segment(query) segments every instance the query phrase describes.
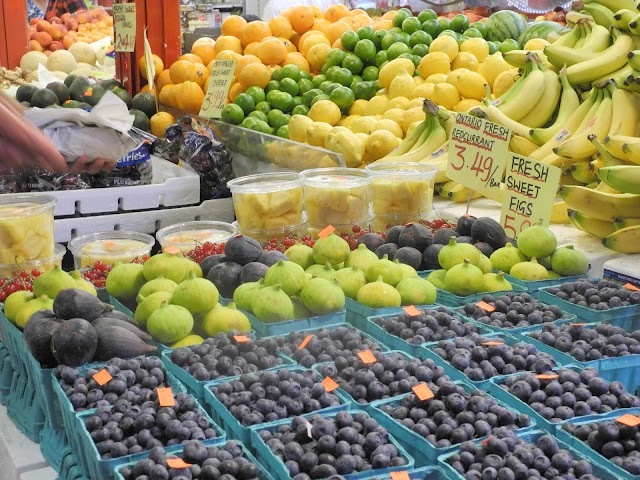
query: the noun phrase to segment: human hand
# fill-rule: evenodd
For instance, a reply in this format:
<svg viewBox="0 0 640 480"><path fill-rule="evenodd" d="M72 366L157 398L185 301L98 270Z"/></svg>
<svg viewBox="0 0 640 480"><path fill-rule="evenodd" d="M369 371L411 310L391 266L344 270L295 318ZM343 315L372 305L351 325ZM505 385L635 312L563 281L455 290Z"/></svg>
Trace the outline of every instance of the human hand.
<svg viewBox="0 0 640 480"><path fill-rule="evenodd" d="M77 159L69 165L69 172L75 174L79 174L83 172L94 175L99 173L102 171L110 171L115 168L116 162L114 161L107 161L103 159L95 159L90 162L90 158L87 156L77 157Z"/></svg>

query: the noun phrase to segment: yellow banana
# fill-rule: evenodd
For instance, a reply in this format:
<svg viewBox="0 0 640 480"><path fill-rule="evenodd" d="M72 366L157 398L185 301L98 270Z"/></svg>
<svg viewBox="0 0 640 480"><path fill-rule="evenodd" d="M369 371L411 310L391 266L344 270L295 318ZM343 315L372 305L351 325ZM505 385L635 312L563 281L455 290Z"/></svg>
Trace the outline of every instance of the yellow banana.
<svg viewBox="0 0 640 480"><path fill-rule="evenodd" d="M610 46L610 34L608 29L600 25L594 24L580 49L568 47L558 46L554 44L549 45L544 48L544 53L550 63L561 69L564 65L569 66L596 58L598 54L607 50Z"/></svg>
<svg viewBox="0 0 640 480"><path fill-rule="evenodd" d="M447 164L448 160L447 143L441 148L424 159L419 161L419 163L427 163L434 166L438 169L434 182L436 184L440 183L444 183L449 181L449 179L446 175Z"/></svg>
<svg viewBox="0 0 640 480"><path fill-rule="evenodd" d="M640 165L640 138L637 138L635 142L629 144L625 143L622 148L625 158L636 165Z"/></svg>
<svg viewBox="0 0 640 480"><path fill-rule="evenodd" d="M449 199L449 192L459 185L458 182L449 180L451 181L445 182L447 183L442 184L438 190L438 193L442 198Z"/></svg>
<svg viewBox="0 0 640 480"><path fill-rule="evenodd" d="M590 14L593 19L597 24L602 26L608 29L615 24L614 12L600 4L596 3L583 5L583 9Z"/></svg>
<svg viewBox="0 0 640 480"><path fill-rule="evenodd" d="M609 136L604 138L603 145L607 152L614 157L627 161L629 161L626 156L623 150L623 145L631 143L638 139L635 137Z"/></svg>
<svg viewBox="0 0 640 480"><path fill-rule="evenodd" d="M517 154L527 156L538 148L538 146L529 140L521 136L513 134L511 137L509 145L509 150Z"/></svg>
<svg viewBox="0 0 640 480"><path fill-rule="evenodd" d="M408 153L425 132L428 125L427 120L425 120L415 128L413 130L410 135L409 135L402 140L397 148L383 158L396 157Z"/></svg>
<svg viewBox="0 0 640 480"><path fill-rule="evenodd" d="M557 73L549 69L543 69L544 83L544 91L543 95L538 102L519 122L531 128L538 128L548 123L552 117L558 106L558 102L561 96L562 86Z"/></svg>
<svg viewBox="0 0 640 480"><path fill-rule="evenodd" d="M619 230L633 226L639 226L640 224L640 217L635 217L637 218L616 218L614 221L614 225L616 230Z"/></svg>
<svg viewBox="0 0 640 480"><path fill-rule="evenodd" d="M481 197L481 194L468 188L458 183L455 187L448 191L448 199L456 203L466 203L470 199L476 199Z"/></svg>
<svg viewBox="0 0 640 480"><path fill-rule="evenodd" d="M614 222L607 220L599 220L591 218L569 208L568 213L569 220L574 227L586 233L588 233L599 238L605 237L615 231Z"/></svg>
<svg viewBox="0 0 640 480"><path fill-rule="evenodd" d="M563 201L558 201L560 202L555 202L553 208L550 223L555 224L566 224L570 223L568 215L566 203Z"/></svg>
<svg viewBox="0 0 640 480"><path fill-rule="evenodd" d="M538 66L539 60L533 54L533 64L531 73L521 79L523 81L513 96L506 101L498 104L497 107L503 113L513 120L518 121L525 117L536 105L543 94L545 89L545 78L544 73Z"/></svg>
<svg viewBox="0 0 640 480"><path fill-rule="evenodd" d="M640 14L636 14L636 16L630 21L628 25L628 29L631 33L636 35L640 35Z"/></svg>
<svg viewBox="0 0 640 480"><path fill-rule="evenodd" d="M604 238L602 242L604 246L616 252L630 254L640 253L640 226L632 226L614 232Z"/></svg>
<svg viewBox="0 0 640 480"><path fill-rule="evenodd" d="M613 12L616 12L625 9L633 10L637 10L637 8L634 0L584 0L585 5L595 4L599 4L607 8Z"/></svg>
<svg viewBox="0 0 640 480"><path fill-rule="evenodd" d="M629 31L629 24L638 13L637 10L625 9L617 11L614 15L614 25L618 28L624 31Z"/></svg>
<svg viewBox="0 0 640 480"><path fill-rule="evenodd" d="M635 94L622 89L615 88L612 97L612 115L611 126L607 136L621 135L622 136L632 136L634 132L639 119L638 110L638 106Z"/></svg>
<svg viewBox="0 0 640 480"><path fill-rule="evenodd" d="M571 173L571 172L570 168L562 172L562 174L560 178L560 185L585 185L581 182L579 182L575 180Z"/></svg>
<svg viewBox="0 0 640 480"><path fill-rule="evenodd" d="M584 32L582 28L576 28L574 27L571 31L567 33L560 36L553 44L565 47L574 48L578 40L580 39Z"/></svg>
<svg viewBox="0 0 640 480"><path fill-rule="evenodd" d="M561 186L559 193L570 208L590 217L600 220L613 220L617 217L632 217L637 216L640 211L640 195L628 194L611 194L579 186Z"/></svg>
<svg viewBox="0 0 640 480"><path fill-rule="evenodd" d="M605 147L595 135L589 135L588 138L594 145L598 152L599 157L602 161L605 166L613 166L622 164L626 163L622 160L612 155Z"/></svg>
<svg viewBox="0 0 640 480"><path fill-rule="evenodd" d="M599 169L598 176L602 182L614 189L624 193L635 194L640 194L640 165L619 165L621 166L604 167ZM640 216L640 212L638 212L638 216Z"/></svg>
<svg viewBox="0 0 640 480"><path fill-rule="evenodd" d="M597 182L596 180L597 185L593 188L598 191L606 193L617 194L621 194L622 192L611 187L603 182Z"/></svg>
<svg viewBox="0 0 640 480"><path fill-rule="evenodd" d="M591 170L590 165L588 161L578 162L571 165L570 170L572 175L575 180L583 184L589 184L597 179Z"/></svg>

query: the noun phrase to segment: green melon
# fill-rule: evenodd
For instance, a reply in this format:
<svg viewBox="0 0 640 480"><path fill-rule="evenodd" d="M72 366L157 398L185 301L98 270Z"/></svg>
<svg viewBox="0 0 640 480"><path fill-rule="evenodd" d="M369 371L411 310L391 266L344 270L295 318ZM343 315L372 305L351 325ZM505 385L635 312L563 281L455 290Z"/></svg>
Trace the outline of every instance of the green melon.
<svg viewBox="0 0 640 480"><path fill-rule="evenodd" d="M489 18L485 25L488 33L487 36L489 41L499 41L501 42L510 39L518 40L520 36L524 33L527 28L527 23L521 14L508 10L504 10L495 13Z"/></svg>
<svg viewBox="0 0 640 480"><path fill-rule="evenodd" d="M546 40L549 34L555 32L560 32L564 27L557 22L547 21L543 21L529 24L524 32L520 36L518 40L521 45L525 45L530 40L538 38Z"/></svg>

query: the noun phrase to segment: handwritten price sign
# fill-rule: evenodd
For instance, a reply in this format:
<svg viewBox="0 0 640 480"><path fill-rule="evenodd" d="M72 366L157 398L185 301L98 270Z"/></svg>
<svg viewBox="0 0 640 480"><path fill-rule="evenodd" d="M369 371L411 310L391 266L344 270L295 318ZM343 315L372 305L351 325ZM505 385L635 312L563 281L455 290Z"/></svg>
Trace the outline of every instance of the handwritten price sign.
<svg viewBox="0 0 640 480"><path fill-rule="evenodd" d="M229 89L233 80L236 62L235 60L215 60L208 82L207 91L200 112L200 116L211 118L220 118L222 109L224 108L226 100L228 96Z"/></svg>
<svg viewBox="0 0 640 480"><path fill-rule="evenodd" d="M136 36L136 8L134 3L121 3L119 4L114 4L112 8L114 19L114 48L116 52L133 52L135 48Z"/></svg>
<svg viewBox="0 0 640 480"><path fill-rule="evenodd" d="M561 175L561 169L510 152L506 167L505 184L506 188L501 213L501 223L510 237L515 238L525 229L541 220L544 226L548 226L551 216Z"/></svg>
<svg viewBox="0 0 640 480"><path fill-rule="evenodd" d="M456 123L452 131L449 147L449 159L447 167L447 177L495 200L500 200L500 183L503 177L511 133L509 129L477 117L460 113L456 116Z"/></svg>

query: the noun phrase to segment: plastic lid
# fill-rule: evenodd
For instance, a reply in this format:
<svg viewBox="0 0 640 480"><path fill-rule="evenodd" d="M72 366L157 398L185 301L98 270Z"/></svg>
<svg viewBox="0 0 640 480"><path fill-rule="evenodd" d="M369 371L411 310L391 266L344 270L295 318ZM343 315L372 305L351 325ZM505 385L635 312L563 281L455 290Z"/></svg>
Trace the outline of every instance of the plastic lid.
<svg viewBox="0 0 640 480"><path fill-rule="evenodd" d="M383 178L387 180L405 180L434 179L438 171L437 167L429 164L425 164L404 162L397 163L389 162L371 164L366 166L365 170L370 172L374 178Z"/></svg>
<svg viewBox="0 0 640 480"><path fill-rule="evenodd" d="M7 218L23 217L37 215L45 212L49 210L52 211L57 201L55 197L48 195L29 193L31 194L8 194L0 195L0 219Z"/></svg>
<svg viewBox="0 0 640 480"><path fill-rule="evenodd" d="M74 256L95 255L110 256L108 255L121 256L124 254L136 256L140 255L147 254L155 244L155 240L152 236L143 233L128 231L119 231L97 232L76 237L69 241L68 247ZM82 249L87 245L96 242L116 241L118 240L131 240L144 244L139 247L124 251L121 250L112 252L87 252Z"/></svg>
<svg viewBox="0 0 640 480"><path fill-rule="evenodd" d="M351 188L365 186L371 184L371 177L370 173L362 169L348 168L320 168L302 171L305 186L321 188Z"/></svg>
<svg viewBox="0 0 640 480"><path fill-rule="evenodd" d="M303 186L303 178L300 173L292 172L278 172L276 173L266 173L246 176L234 179L228 182L227 185L232 193L262 193L287 190Z"/></svg>
<svg viewBox="0 0 640 480"><path fill-rule="evenodd" d="M211 221L190 221L171 225L160 230L156 234L156 238L161 245L166 244L188 246L193 245L194 247L209 240L205 237L210 237L218 233L220 238L216 238L215 243L223 243L233 236L237 234L237 228L233 225L225 222ZM193 236L188 238L183 238L182 241L173 241L169 238L178 234L182 234L186 237L189 232L193 232Z"/></svg>

